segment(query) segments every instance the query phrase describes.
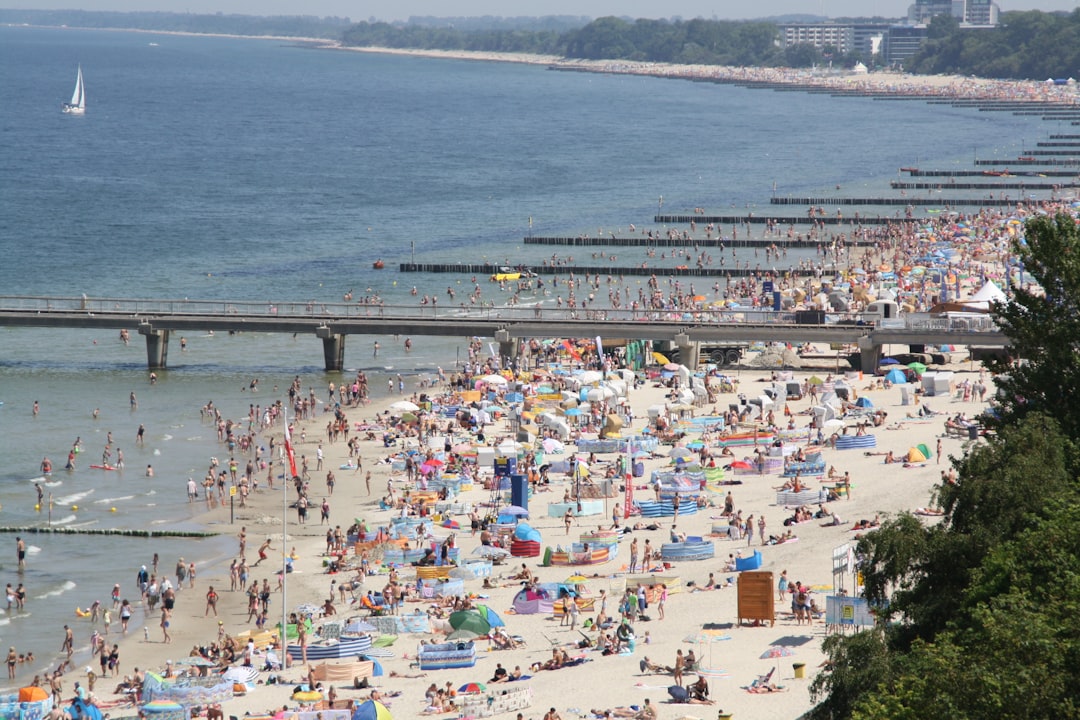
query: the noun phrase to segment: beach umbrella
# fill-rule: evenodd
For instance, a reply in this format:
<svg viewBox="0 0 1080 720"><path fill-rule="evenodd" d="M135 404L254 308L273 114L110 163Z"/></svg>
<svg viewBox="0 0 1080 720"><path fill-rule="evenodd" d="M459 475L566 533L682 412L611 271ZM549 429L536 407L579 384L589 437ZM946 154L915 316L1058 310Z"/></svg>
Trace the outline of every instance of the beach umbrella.
<svg viewBox="0 0 1080 720"><path fill-rule="evenodd" d="M781 645L772 645L760 655L760 659L775 659L794 656L795 654L794 650L787 646Z"/></svg>
<svg viewBox="0 0 1080 720"><path fill-rule="evenodd" d="M752 469L753 467L749 462L740 460L738 460L733 462L727 466L730 469Z"/></svg>
<svg viewBox="0 0 1080 720"><path fill-rule="evenodd" d="M810 377L807 381L808 384L813 385L822 385L824 380L815 375Z"/></svg>
<svg viewBox="0 0 1080 720"><path fill-rule="evenodd" d="M695 457L695 452L688 447L680 446L676 446L671 449L667 455L671 458L680 458L685 459Z"/></svg>
<svg viewBox="0 0 1080 720"><path fill-rule="evenodd" d="M653 358L657 364L664 366L670 364L671 362L664 354L657 352L652 353Z"/></svg>
<svg viewBox="0 0 1080 720"><path fill-rule="evenodd" d="M677 372L681 366L676 363L669 362L663 365L663 369L669 371L673 372Z"/></svg>
<svg viewBox="0 0 1080 720"><path fill-rule="evenodd" d="M378 701L370 699L359 705L353 713L351 720L393 720L392 715L387 707Z"/></svg>
<svg viewBox="0 0 1080 720"><path fill-rule="evenodd" d="M292 699L301 702L320 702L323 698L322 693L317 691L301 691L293 693Z"/></svg>
<svg viewBox="0 0 1080 720"><path fill-rule="evenodd" d="M881 360L879 364L880 366L888 365L892 365L899 364L899 361L894 358L886 357Z"/></svg>
<svg viewBox="0 0 1080 720"><path fill-rule="evenodd" d="M236 666L232 666L222 675L222 679L234 683L253 683L257 680L259 673L258 669L254 667Z"/></svg>
<svg viewBox="0 0 1080 720"><path fill-rule="evenodd" d="M397 412L416 412L420 410L419 406L407 400L403 400L392 403L389 407L390 410Z"/></svg>
<svg viewBox="0 0 1080 720"><path fill-rule="evenodd" d="M483 683L473 682L469 682L459 687L457 692L464 694L474 694L486 692L486 687Z"/></svg>
<svg viewBox="0 0 1080 720"><path fill-rule="evenodd" d="M564 415L569 416L579 416L583 413L579 408L575 407L564 410Z"/></svg>
<svg viewBox="0 0 1080 720"><path fill-rule="evenodd" d="M915 447L927 458L933 457L932 453L929 448L925 443L920 443Z"/></svg>
<svg viewBox="0 0 1080 720"><path fill-rule="evenodd" d="M587 578L584 576L579 574L575 574L568 577L565 581L566 583L575 584L586 582Z"/></svg>
<svg viewBox="0 0 1080 720"><path fill-rule="evenodd" d="M483 558L494 559L502 559L510 556L510 552L505 549L493 546L479 546L472 551L472 554Z"/></svg>
<svg viewBox="0 0 1080 720"><path fill-rule="evenodd" d="M893 384L905 384L908 382L905 374L901 370L895 369L888 372L884 378Z"/></svg>
<svg viewBox="0 0 1080 720"><path fill-rule="evenodd" d="M505 377L495 374L482 376L479 380L482 382L491 385L506 385L508 381Z"/></svg>
<svg viewBox="0 0 1080 720"><path fill-rule="evenodd" d="M558 453L563 452L565 448L562 442L554 438L547 438L542 441L542 446L545 453Z"/></svg>
<svg viewBox="0 0 1080 720"><path fill-rule="evenodd" d="M403 412L400 418L402 421L407 423L411 422L415 422L418 420L418 416L412 412Z"/></svg>
<svg viewBox="0 0 1080 720"><path fill-rule="evenodd" d="M501 509L498 511L498 515L503 516L509 516L520 517L529 515L529 511L521 506L512 505Z"/></svg>
<svg viewBox="0 0 1080 720"><path fill-rule="evenodd" d="M45 700L50 696L41 687L31 685L19 689L18 698L18 702L36 702Z"/></svg>
<svg viewBox="0 0 1080 720"><path fill-rule="evenodd" d="M456 631L468 631L474 633L478 636L487 635L490 631L492 626L487 617L475 610L468 610L451 613L448 619L450 626Z"/></svg>
<svg viewBox="0 0 1080 720"><path fill-rule="evenodd" d="M920 376L926 372L927 368L925 364L918 362L912 362L907 365L907 367L915 371L916 374Z"/></svg>
<svg viewBox="0 0 1080 720"><path fill-rule="evenodd" d="M834 430L843 428L845 424L843 420L833 418L827 421L823 425L823 429L828 430Z"/></svg>

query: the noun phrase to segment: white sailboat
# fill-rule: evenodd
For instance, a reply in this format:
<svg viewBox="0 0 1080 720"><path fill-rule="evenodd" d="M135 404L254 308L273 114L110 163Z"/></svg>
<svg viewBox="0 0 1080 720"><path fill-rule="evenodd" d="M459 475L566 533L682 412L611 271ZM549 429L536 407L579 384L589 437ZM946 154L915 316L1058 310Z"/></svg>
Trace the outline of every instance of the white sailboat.
<svg viewBox="0 0 1080 720"><path fill-rule="evenodd" d="M74 91L70 102L64 103L62 109L64 113L71 114L84 114L86 107L86 101L83 77L80 64L78 68L77 80Z"/></svg>

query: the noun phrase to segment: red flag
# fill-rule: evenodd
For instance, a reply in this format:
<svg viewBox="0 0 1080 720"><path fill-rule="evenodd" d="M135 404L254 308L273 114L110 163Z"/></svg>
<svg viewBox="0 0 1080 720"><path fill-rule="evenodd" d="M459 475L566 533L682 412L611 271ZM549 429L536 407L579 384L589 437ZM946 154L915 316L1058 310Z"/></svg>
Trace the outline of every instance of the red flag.
<svg viewBox="0 0 1080 720"><path fill-rule="evenodd" d="M291 435L288 421L287 414L283 414L284 424L284 441L286 453L288 459L291 477L295 477L298 475L296 467L294 451L291 442Z"/></svg>

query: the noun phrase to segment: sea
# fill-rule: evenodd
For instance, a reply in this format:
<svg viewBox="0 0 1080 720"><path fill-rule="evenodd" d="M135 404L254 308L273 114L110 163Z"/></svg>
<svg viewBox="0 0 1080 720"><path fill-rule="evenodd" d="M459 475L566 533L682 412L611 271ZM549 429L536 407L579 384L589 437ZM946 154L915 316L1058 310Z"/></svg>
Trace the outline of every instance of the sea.
<svg viewBox="0 0 1080 720"><path fill-rule="evenodd" d="M1036 119L919 102L889 102L633 76L548 71L544 66L409 57L326 50L286 41L0 26L0 293L5 295L331 302L377 294L390 304L415 304L422 295L469 294L472 277L400 273L399 262L490 262L517 266L573 255L587 263L596 250L525 246L522 238L532 235L619 235L652 227L655 213L767 213L770 195L883 195L901 166L970 167L973 158L1012 158L1049 132L1069 130ZM319 392L343 376L324 373L319 340L286 335L189 333L182 353L174 336L167 369L150 385L144 344L132 327L130 345L112 331L2 327L0 336L0 528L37 527L202 530L202 505L187 503L185 483L226 452L199 410L210 400L234 420L281 397L294 376ZM199 564L201 576L223 569L235 548L236 525L218 521L214 539L133 538L124 536L0 533L0 584L25 582L29 597L25 611L0 612L0 644L35 653L36 664L18 669L20 681L57 664L63 625L120 582L125 596L136 596L135 573L157 553L169 573L180 555ZM346 339L346 376L362 368L377 395L397 372L414 380L465 360L468 338L414 338L411 354L389 327L385 335ZM126 457L123 472L94 471L109 433ZM88 107L84 117L61 114L82 65ZM76 663L88 660L90 624L78 622ZM16 534L31 546L25 573L16 573ZM83 448L73 473L61 468L77 437ZM619 248L620 265L643 261L642 249ZM482 278L486 300L505 302ZM46 479L38 468L47 455L55 469ZM52 501L37 505L35 481ZM147 428L144 446L134 444L139 424ZM246 392L257 377L259 393Z"/></svg>

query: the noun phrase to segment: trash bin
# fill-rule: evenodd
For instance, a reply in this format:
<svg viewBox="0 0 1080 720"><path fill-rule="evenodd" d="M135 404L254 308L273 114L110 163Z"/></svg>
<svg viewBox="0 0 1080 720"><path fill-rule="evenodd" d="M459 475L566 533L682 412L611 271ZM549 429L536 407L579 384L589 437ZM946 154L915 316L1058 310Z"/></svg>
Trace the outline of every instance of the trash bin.
<svg viewBox="0 0 1080 720"><path fill-rule="evenodd" d="M805 678L805 663L793 663L793 670L795 679L801 679Z"/></svg>
<svg viewBox="0 0 1080 720"><path fill-rule="evenodd" d="M979 436L979 428L976 426L968 426L968 434L969 440L978 440Z"/></svg>

